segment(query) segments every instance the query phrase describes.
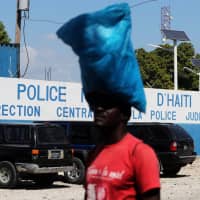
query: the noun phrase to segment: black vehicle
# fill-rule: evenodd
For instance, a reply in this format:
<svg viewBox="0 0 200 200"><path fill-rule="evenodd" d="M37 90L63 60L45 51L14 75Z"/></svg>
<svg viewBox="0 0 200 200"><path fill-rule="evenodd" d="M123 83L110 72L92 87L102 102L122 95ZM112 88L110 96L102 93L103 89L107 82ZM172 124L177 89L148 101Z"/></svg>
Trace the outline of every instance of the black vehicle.
<svg viewBox="0 0 200 200"><path fill-rule="evenodd" d="M192 137L181 127L179 125L166 123L136 123L132 124L128 124L127 129L134 135L139 138L152 147L155 151L159 160L160 164L160 172L168 176L177 174L182 167L188 164L192 164L196 157L196 153L194 151L194 145ZM87 122L76 122L67 124L68 134L71 140L72 146L74 149L74 169L65 173L65 177L69 183L74 183L79 184L83 182L85 175L85 166L88 154L95 146L99 141L98 128L94 127L93 123Z"/></svg>
<svg viewBox="0 0 200 200"><path fill-rule="evenodd" d="M50 124L36 124L32 123L28 124L15 124L11 123L7 124L3 123L5 124L0 124L0 187L6 187L10 188L15 187L19 179L27 179L35 181L38 184L46 186L52 184L57 176L58 172L68 171L72 169L72 151L69 144L66 134L66 129L62 126Z"/></svg>
<svg viewBox="0 0 200 200"><path fill-rule="evenodd" d="M70 183L79 184L83 183L85 176L85 168L89 152L93 149L98 142L99 141L99 137L98 130L94 125L93 123L89 122L72 122L68 124L67 125L67 134L71 144L71 148L73 148L73 169L64 173L66 180Z"/></svg>
<svg viewBox="0 0 200 200"><path fill-rule="evenodd" d="M128 130L134 135L142 140L147 144L151 146L155 151L159 160L160 164L160 171L165 175L176 175L180 170L184 166L188 164L192 164L196 157L196 153L194 151L194 143L192 138L183 128L176 124L160 123L136 123L128 125Z"/></svg>

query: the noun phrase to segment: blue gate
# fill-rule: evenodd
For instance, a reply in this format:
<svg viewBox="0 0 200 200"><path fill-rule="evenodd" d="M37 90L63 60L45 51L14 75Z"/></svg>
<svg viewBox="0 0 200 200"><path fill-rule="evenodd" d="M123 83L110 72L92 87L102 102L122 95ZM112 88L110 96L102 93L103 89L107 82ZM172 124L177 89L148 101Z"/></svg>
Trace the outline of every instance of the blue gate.
<svg viewBox="0 0 200 200"><path fill-rule="evenodd" d="M17 44L0 44L0 76L3 77L19 77L19 66L18 68L19 62L19 45Z"/></svg>

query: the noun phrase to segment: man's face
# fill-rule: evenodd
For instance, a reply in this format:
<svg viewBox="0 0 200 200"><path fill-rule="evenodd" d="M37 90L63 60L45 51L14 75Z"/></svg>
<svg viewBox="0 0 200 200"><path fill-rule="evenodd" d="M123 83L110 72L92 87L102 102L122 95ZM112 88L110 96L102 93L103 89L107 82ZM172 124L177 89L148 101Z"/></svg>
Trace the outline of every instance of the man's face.
<svg viewBox="0 0 200 200"><path fill-rule="evenodd" d="M98 92L100 93L94 93L89 96L87 96L87 99L89 103L91 109L94 113L94 121L96 125L104 127L115 127L121 123L122 121L122 115L123 115L120 109L120 104L117 97L115 95L107 93L103 93Z"/></svg>
<svg viewBox="0 0 200 200"><path fill-rule="evenodd" d="M118 125L121 121L121 112L119 108L115 107L109 108L105 108L101 106L96 106L98 107L93 108L94 114L94 121L96 125L104 127L114 127Z"/></svg>

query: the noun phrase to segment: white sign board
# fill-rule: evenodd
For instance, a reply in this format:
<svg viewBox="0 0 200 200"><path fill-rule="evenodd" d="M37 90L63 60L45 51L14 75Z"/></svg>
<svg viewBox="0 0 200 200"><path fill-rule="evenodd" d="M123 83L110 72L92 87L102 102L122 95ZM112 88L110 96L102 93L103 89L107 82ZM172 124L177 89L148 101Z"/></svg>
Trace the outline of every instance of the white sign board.
<svg viewBox="0 0 200 200"><path fill-rule="evenodd" d="M81 84L77 83L58 82L50 81L30 80L26 79L8 78L0 78L0 92L1 96L0 101L0 119L5 120L21 120L44 121L57 121L55 120L64 121L72 121L93 120L92 112L89 110L88 105L84 98L81 87Z"/></svg>
<svg viewBox="0 0 200 200"><path fill-rule="evenodd" d="M198 92L186 91L181 91L154 89L146 88L145 90L147 101L147 110L145 114L140 113L135 110L132 111L131 121L136 121L141 122L139 121L148 122L158 122L181 123L200 123L200 108L198 105L200 101L200 93Z"/></svg>
<svg viewBox="0 0 200 200"><path fill-rule="evenodd" d="M93 114L90 110L83 94L81 84L79 83L59 82L23 79L11 78L0 78L0 120L21 120L44 121L93 121ZM152 89L146 88L145 90L147 101L147 111L145 114L141 113L134 109L132 109L132 115L130 121L133 122L161 122L184 123L200 123L200 108L198 105L200 101L200 96L199 92L183 91Z"/></svg>

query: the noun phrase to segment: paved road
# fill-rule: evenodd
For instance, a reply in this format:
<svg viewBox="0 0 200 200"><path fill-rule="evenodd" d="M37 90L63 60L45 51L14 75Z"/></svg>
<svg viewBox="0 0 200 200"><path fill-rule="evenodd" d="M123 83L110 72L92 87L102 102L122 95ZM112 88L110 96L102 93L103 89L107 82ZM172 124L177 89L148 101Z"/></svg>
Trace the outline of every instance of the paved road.
<svg viewBox="0 0 200 200"><path fill-rule="evenodd" d="M49 188L39 188L35 187L32 183L23 183L15 189L9 190L11 189L0 189L0 200L83 200L84 192L82 185L73 185L61 182L55 182L53 186ZM196 200L200 199L200 157L194 163L183 168L176 177L169 178L161 177L161 183L162 187L161 194L161 200Z"/></svg>
<svg viewBox="0 0 200 200"><path fill-rule="evenodd" d="M80 185L74 185L68 184L61 182L55 182L53 186L48 188L39 188L35 186L31 183L23 183L15 189L0 189L0 200L83 200L84 192L83 187Z"/></svg>
<svg viewBox="0 0 200 200"><path fill-rule="evenodd" d="M161 178L162 191L161 192L162 196L161 200L199 200L200 198L200 157L198 157L195 162L191 165L187 165L187 166L181 169L181 170L176 177L170 178Z"/></svg>

